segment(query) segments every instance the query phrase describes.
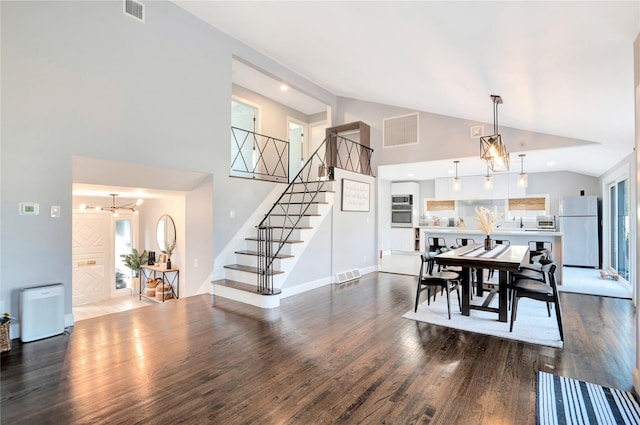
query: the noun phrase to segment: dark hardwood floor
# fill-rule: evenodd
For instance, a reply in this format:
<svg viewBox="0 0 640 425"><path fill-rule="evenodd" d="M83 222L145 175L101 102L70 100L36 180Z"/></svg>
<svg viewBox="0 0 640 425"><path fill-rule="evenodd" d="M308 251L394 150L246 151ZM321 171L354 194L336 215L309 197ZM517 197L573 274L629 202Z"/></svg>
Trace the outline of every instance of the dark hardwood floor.
<svg viewBox="0 0 640 425"><path fill-rule="evenodd" d="M537 369L631 391L635 348L634 310L630 300L562 293L566 346L561 350L483 336L403 319L401 315L414 306L415 278L377 272L340 286L328 286L283 300L279 309L265 310L206 295L197 296L78 322L69 334L24 344L14 340L12 349L1 356L1 424L209 424L535 424L535 376Z"/></svg>

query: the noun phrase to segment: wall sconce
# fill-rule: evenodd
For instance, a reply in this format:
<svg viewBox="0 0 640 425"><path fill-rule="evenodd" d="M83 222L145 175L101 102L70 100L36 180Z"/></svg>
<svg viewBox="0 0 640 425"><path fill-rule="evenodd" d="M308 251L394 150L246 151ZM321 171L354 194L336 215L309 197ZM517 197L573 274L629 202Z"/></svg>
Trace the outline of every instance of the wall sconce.
<svg viewBox="0 0 640 425"><path fill-rule="evenodd" d="M481 158L493 172L505 171L509 171L509 154L498 130L498 105L503 103L501 97L497 95L491 95L493 106L494 128L494 134L488 136L480 137L480 156Z"/></svg>
<svg viewBox="0 0 640 425"><path fill-rule="evenodd" d="M455 168L455 176L452 181L452 187L454 191L460 191L461 189L461 180L458 176L458 163L461 161L456 160L455 162L454 160Z"/></svg>
<svg viewBox="0 0 640 425"><path fill-rule="evenodd" d="M523 171L523 159L526 154L519 154L518 156L520 157L521 163L521 171L518 178L517 185L518 187L525 188L528 186L528 176Z"/></svg>
<svg viewBox="0 0 640 425"><path fill-rule="evenodd" d="M483 186L483 187L485 190L489 190L493 189L493 179L491 175L489 173L489 168L487 165L487 173L484 179Z"/></svg>

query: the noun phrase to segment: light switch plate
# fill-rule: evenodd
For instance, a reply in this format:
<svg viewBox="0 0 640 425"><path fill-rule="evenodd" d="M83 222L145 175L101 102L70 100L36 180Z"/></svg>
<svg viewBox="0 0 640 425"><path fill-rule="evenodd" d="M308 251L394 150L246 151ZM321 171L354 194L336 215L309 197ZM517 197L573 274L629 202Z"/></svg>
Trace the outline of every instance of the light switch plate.
<svg viewBox="0 0 640 425"><path fill-rule="evenodd" d="M39 213L39 204L37 203L32 203L24 202L19 204L19 214L22 215L38 215Z"/></svg>
<svg viewBox="0 0 640 425"><path fill-rule="evenodd" d="M52 205L51 207L50 216L53 218L60 218L61 213L61 209L59 205Z"/></svg>

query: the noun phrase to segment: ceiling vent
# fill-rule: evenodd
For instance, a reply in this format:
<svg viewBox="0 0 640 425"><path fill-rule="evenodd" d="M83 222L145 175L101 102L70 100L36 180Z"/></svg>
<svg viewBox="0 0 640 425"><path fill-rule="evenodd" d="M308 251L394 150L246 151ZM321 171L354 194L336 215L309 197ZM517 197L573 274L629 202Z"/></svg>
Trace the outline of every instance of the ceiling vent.
<svg viewBox="0 0 640 425"><path fill-rule="evenodd" d="M336 275L337 281L340 284L349 281L357 279L361 276L359 271L358 269L354 269L349 271L337 273Z"/></svg>
<svg viewBox="0 0 640 425"><path fill-rule="evenodd" d="M129 16L144 23L145 22L144 15L144 4L133 0L124 0L124 11L125 15Z"/></svg>
<svg viewBox="0 0 640 425"><path fill-rule="evenodd" d="M393 147L417 144L419 139L418 128L418 113L413 113L413 114L383 119L383 147Z"/></svg>

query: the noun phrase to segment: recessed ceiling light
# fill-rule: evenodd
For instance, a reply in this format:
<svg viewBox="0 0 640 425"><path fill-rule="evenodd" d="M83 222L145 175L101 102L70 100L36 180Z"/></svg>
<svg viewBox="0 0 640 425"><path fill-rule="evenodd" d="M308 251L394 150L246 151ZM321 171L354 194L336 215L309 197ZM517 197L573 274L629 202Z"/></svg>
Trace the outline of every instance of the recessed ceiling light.
<svg viewBox="0 0 640 425"><path fill-rule="evenodd" d="M449 169L448 172L449 174L453 174L454 172L454 170L453 169Z"/></svg>
<svg viewBox="0 0 640 425"><path fill-rule="evenodd" d="M545 164L548 166L552 166L556 164L555 162L551 161L550 161Z"/></svg>
<svg viewBox="0 0 640 425"><path fill-rule="evenodd" d="M280 90L284 92L288 90L289 88L289 86L285 84L281 84L280 86Z"/></svg>
<svg viewBox="0 0 640 425"><path fill-rule="evenodd" d="M409 172L408 177L413 177L416 175L414 173L410 173Z"/></svg>

